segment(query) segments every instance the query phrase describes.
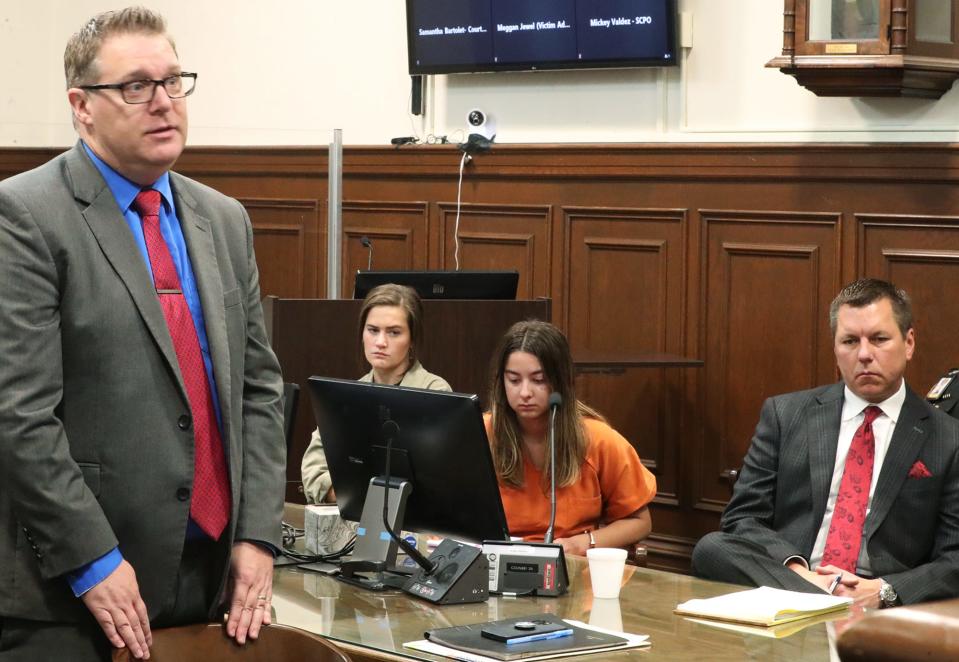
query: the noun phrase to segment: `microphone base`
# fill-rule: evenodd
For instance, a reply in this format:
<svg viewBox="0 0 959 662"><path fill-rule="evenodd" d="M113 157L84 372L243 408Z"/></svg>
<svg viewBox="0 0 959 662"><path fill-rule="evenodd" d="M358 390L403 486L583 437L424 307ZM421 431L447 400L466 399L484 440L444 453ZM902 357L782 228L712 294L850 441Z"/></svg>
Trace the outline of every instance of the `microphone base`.
<svg viewBox="0 0 959 662"><path fill-rule="evenodd" d="M387 572L375 573L369 576L357 574L349 575L334 575L335 579L344 583L371 591L402 590L409 580L409 576L396 574Z"/></svg>
<svg viewBox="0 0 959 662"><path fill-rule="evenodd" d="M554 597L564 595L568 589L568 575L564 552L561 545L520 541L484 541L483 552L489 562L489 593L494 594L501 594Z"/></svg>
<svg viewBox="0 0 959 662"><path fill-rule="evenodd" d="M383 571L395 566L397 557L397 542L389 535L389 528L396 532L402 528L407 500L412 490L411 484L407 481L399 479L392 479L388 487L383 476L377 476L370 480L357 532L356 542L351 561L367 561L373 563L382 563L382 566L372 569ZM388 498L388 528L383 524L383 504ZM356 570L362 572L369 572L370 568Z"/></svg>
<svg viewBox="0 0 959 662"><path fill-rule="evenodd" d="M440 605L483 602L488 599L489 565L486 557L481 549L446 538L440 543L429 557L430 561L436 564L436 569L428 575L424 569L417 570L403 588L405 592L415 597Z"/></svg>

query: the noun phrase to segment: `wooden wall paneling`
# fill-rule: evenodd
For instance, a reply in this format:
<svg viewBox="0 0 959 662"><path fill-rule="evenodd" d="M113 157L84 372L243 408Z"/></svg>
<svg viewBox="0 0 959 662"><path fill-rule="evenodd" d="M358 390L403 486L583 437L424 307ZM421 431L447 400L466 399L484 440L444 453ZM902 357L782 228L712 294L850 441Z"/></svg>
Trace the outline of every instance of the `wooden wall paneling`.
<svg viewBox="0 0 959 662"><path fill-rule="evenodd" d="M517 299L531 299L550 296L550 226L551 208L547 206L480 204L463 204L460 209L459 228L459 269L464 270L515 270L519 272ZM439 258L438 269L456 269L456 203L441 203L437 205L443 250Z"/></svg>
<svg viewBox="0 0 959 662"><path fill-rule="evenodd" d="M669 353L682 355L686 350L684 334L686 209L640 209L568 207L563 209L565 246L564 319L574 356L592 353L632 355L643 353ZM577 377L578 396L605 414L616 429L632 442L646 466L656 475L658 491L653 510L654 522L660 517L662 508L679 506L680 496L681 407L684 397L685 369L631 368L626 370L582 373ZM650 542L651 551L659 555L661 537L655 525Z"/></svg>
<svg viewBox="0 0 959 662"><path fill-rule="evenodd" d="M326 295L327 148L281 147L261 148L189 147L176 163L174 170L240 200L248 208L254 228L257 257L261 275L261 291L263 295L314 297Z"/></svg>
<svg viewBox="0 0 959 662"><path fill-rule="evenodd" d="M291 200L252 198L241 198L241 202L250 216L254 238L254 247L260 272L260 287L262 296L273 295L286 298L306 298L315 296L318 286L318 273L325 264L325 255L318 254L316 238L319 224L318 200Z"/></svg>
<svg viewBox="0 0 959 662"><path fill-rule="evenodd" d="M695 508L721 512L729 498L728 471L738 470L750 442L762 403L770 395L812 387L837 378L827 320L828 306L839 286L840 214L823 213L700 210L703 242L703 290L700 339L705 366L703 376L704 437L697 463L700 471L695 484Z"/></svg>
<svg viewBox="0 0 959 662"><path fill-rule="evenodd" d="M65 148L0 148L0 181L9 177L35 168L45 163L65 151Z"/></svg>
<svg viewBox="0 0 959 662"><path fill-rule="evenodd" d="M370 239L373 251L372 266L373 270L394 270L427 269L429 264L429 235L430 229L429 206L424 202L366 201L343 201L342 220L342 296L348 298L352 296L356 270L367 269L369 258L368 249L361 244L363 236Z"/></svg>
<svg viewBox="0 0 959 662"><path fill-rule="evenodd" d="M654 509L653 563L683 567L695 538L715 528L730 491L720 472L740 464L765 396L837 379L826 317L827 305L841 285L861 275L890 277L910 291L916 303L918 350L906 376L918 392L957 360L951 336L959 321L948 287L959 252L959 146L946 143L844 144L622 144L501 145L471 163L463 188L463 267L521 269L521 296L552 295L555 321L571 334L575 352L590 347L622 350L664 342L669 351L705 360L704 368L584 376L580 393L607 414L657 470L661 491ZM453 146L423 145L398 150L388 146L351 146L344 149L344 255L348 271L366 264L359 237L374 235L374 267L452 268L452 226L460 152ZM316 256L314 296L325 296L327 156L325 147L189 147L175 169L232 196L266 205L251 210L264 290L306 290L310 265L291 266L299 251ZM64 149L0 148L0 178L36 167ZM647 211L688 209L680 234L674 221L645 219ZM271 208L270 200L315 205L315 212L297 216L296 207ZM590 297L602 281L632 284ZM631 318L640 305L652 311L648 319ZM632 408L637 398L665 404Z"/></svg>
<svg viewBox="0 0 959 662"><path fill-rule="evenodd" d="M917 347L906 373L907 383L920 394L924 394L947 369L959 366L959 352L956 348L956 333L959 328L959 307L951 293L955 283L959 282L959 216L881 215L857 214L855 218L859 237L858 244L864 276L886 279L906 290L913 302Z"/></svg>
<svg viewBox="0 0 959 662"><path fill-rule="evenodd" d="M566 237L565 209L559 205L555 205L551 211L550 226L555 229L552 233L550 244L550 253L552 257L550 275L550 288L552 303L553 323L566 331L567 327L565 310L567 306L566 301L565 287L567 271L569 246Z"/></svg>
<svg viewBox="0 0 959 662"><path fill-rule="evenodd" d="M316 287L307 297L326 297L328 286L328 253L329 199L324 194L321 204L321 213L315 238L312 243L316 248L317 260Z"/></svg>
<svg viewBox="0 0 959 662"><path fill-rule="evenodd" d="M564 211L564 235L567 246L568 262L564 286L567 308L563 316L573 349L597 352L615 351L682 353L683 347L682 312L685 300L685 262L684 249L686 210L678 209L661 210L566 207Z"/></svg>

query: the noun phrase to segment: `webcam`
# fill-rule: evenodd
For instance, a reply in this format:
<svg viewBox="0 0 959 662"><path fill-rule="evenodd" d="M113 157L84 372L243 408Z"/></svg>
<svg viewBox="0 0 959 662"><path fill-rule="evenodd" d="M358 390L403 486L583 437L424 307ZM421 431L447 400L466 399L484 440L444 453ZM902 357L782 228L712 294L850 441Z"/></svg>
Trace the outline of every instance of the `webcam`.
<svg viewBox="0 0 959 662"><path fill-rule="evenodd" d="M469 110L466 117L469 134L477 134L487 139L492 141L496 134L496 128L494 119L489 113L479 108L474 108Z"/></svg>

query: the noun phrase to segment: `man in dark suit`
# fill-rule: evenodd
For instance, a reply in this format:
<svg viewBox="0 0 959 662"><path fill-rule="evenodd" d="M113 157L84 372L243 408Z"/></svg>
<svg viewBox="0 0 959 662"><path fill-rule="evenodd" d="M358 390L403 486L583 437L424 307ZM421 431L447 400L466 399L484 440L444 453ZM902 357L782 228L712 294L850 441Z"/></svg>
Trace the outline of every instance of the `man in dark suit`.
<svg viewBox="0 0 959 662"><path fill-rule="evenodd" d="M829 591L856 599L869 607L889 606L959 596L959 423L927 404L906 385L902 375L916 348L911 309L907 294L882 280L864 279L845 287L831 304L830 319L841 383L767 399L731 500L722 518L721 531L706 535L693 550L693 572L702 577L755 586L771 586L809 592Z"/></svg>
<svg viewBox="0 0 959 662"><path fill-rule="evenodd" d="M196 76L182 71L162 17L141 7L97 15L72 37L65 52L68 97L81 142L43 166L0 183L0 355L0 660L109 660L111 644L147 658L154 627L211 619L222 599L229 609L227 631L241 643L270 621L273 553L279 546L285 467L279 366L265 335L250 221L240 203L168 170L183 151L187 132L186 96L192 92Z"/></svg>

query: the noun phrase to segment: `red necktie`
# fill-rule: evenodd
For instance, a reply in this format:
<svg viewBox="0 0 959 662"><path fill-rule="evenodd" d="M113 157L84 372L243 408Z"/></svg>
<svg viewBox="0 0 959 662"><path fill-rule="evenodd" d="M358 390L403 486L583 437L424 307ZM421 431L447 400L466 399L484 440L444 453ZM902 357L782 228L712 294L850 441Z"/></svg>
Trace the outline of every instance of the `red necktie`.
<svg viewBox="0 0 959 662"><path fill-rule="evenodd" d="M194 434L195 454L193 489L190 514L195 523L211 538L218 539L225 528L229 518L231 501L224 451L215 414L211 392L193 319L186 300L168 247L161 233L158 216L161 198L159 191L150 189L142 191L137 195L133 205L141 217L146 246L153 272L154 283L173 343L188 396Z"/></svg>
<svg viewBox="0 0 959 662"><path fill-rule="evenodd" d="M877 406L870 406L865 409L864 421L855 433L848 452L837 498L826 540L822 561L823 565L830 564L850 573L856 573L872 477L875 453L875 439L872 427L873 421L883 412Z"/></svg>

